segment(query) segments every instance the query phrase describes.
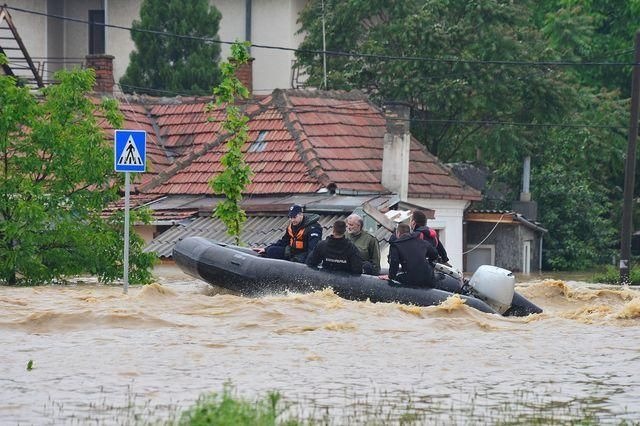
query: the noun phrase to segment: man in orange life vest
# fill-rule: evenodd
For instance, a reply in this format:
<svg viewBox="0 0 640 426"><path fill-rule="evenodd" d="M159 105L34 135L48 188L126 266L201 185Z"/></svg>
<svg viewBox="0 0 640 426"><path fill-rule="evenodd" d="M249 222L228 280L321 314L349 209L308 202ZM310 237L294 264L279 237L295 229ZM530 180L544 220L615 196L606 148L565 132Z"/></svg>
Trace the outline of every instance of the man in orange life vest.
<svg viewBox="0 0 640 426"><path fill-rule="evenodd" d="M285 233L281 239L265 248L254 249L256 252L270 258L284 259L300 263L305 263L308 255L316 246L322 238L322 228L318 222L320 217L316 214L307 214L303 213L303 208L299 205L294 205L289 208L289 224Z"/></svg>

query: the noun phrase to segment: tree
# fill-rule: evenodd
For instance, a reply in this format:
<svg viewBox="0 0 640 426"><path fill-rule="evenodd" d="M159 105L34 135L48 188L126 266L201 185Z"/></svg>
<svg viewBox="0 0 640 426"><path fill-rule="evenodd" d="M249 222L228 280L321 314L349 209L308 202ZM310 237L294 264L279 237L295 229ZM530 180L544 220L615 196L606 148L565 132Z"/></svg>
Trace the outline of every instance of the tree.
<svg viewBox="0 0 640 426"><path fill-rule="evenodd" d="M582 0L540 0L533 3L534 21L547 37L555 51L559 53L559 58L585 62L616 63L625 65L580 66L572 70L578 77L581 83L597 88L606 88L610 90L617 90L626 98L630 97L631 81L631 65L634 59L633 49L635 34L640 28L638 18L640 11L640 2L634 0L623 2L612 0L586 1Z"/></svg>
<svg viewBox="0 0 640 426"><path fill-rule="evenodd" d="M222 220L227 226L227 233L235 238L236 245L240 243L241 226L246 220L246 215L240 206L244 190L250 184L252 172L249 166L245 163L242 148L248 138L248 118L237 104L237 100L249 98L249 91L236 76L236 69L249 61L248 44L235 42L231 48L231 59L221 65L223 79L220 85L214 89L215 102L208 106L209 110L218 107L225 106L226 116L222 126L230 136L226 143L227 151L220 159L225 170L212 179L209 184L215 193L224 195L225 199L217 204L214 215Z"/></svg>
<svg viewBox="0 0 640 426"><path fill-rule="evenodd" d="M96 109L115 129L123 122L114 100L103 100L97 107L87 95L95 81L93 69L56 72L57 84L42 89L42 98L36 97L26 88L17 86L14 78L0 75L0 281L10 284L21 282L40 283L82 273L92 273L107 281L120 276L123 250L122 223L108 223L100 215L108 203L119 198L118 187L113 171L113 146L105 141L103 132L94 113ZM153 255L142 253L139 238L132 245L132 282L144 282L150 279L149 267L154 263Z"/></svg>
<svg viewBox="0 0 640 426"><path fill-rule="evenodd" d="M430 151L444 161L475 159L478 149L486 156L500 156L501 160L519 159L544 137L540 132L521 127L508 127L485 124L492 121L505 122L550 122L563 115L568 106L565 102L571 90L559 71L546 65L516 65L499 61L537 61L547 54L547 46L541 32L531 25L529 3L497 0L412 0L400 2L349 0L324 0L327 50L359 52L374 56L361 57L327 56L328 84L330 89L363 89L376 100L398 100L408 102L413 109L412 133L421 139ZM300 15L301 33L307 34L300 49L322 50L322 25L320 1L310 1ZM323 76L322 57L317 54L302 52L297 55L297 60L307 73L311 85L320 86ZM426 60L406 60L384 59L379 56L430 58Z"/></svg>
<svg viewBox="0 0 640 426"><path fill-rule="evenodd" d="M310 51L322 50L322 14L326 23L326 50L363 53L369 56L327 55L327 73L329 89L363 89L375 100L402 100L413 106L412 133L443 161L474 161L480 151L484 162L494 173L496 186L505 183L517 194L521 179L523 158L531 155L533 192L540 206L541 218L552 242L545 251L547 265L556 268L582 267L611 253L612 237L611 230L618 214L626 132L619 129L625 126L626 104L616 90L629 76L623 67L576 67L551 65L549 61L579 61L606 53L611 45L619 54L625 45L631 47L631 37L623 42L638 8L637 1L618 9L617 2L582 2L575 0L512 1L504 0L410 0L402 2L351 0L310 0L300 16L301 33L306 35L296 59L309 76L309 85L322 86L323 64L321 55ZM580 240L597 236L579 249ZM622 16L623 28L615 28L618 16ZM588 206L593 206L588 214L581 212ZM507 204L493 207L512 208ZM591 43L596 36L597 46Z"/></svg>
<svg viewBox="0 0 640 426"><path fill-rule="evenodd" d="M140 12L140 20L133 21L131 36L137 48L130 53L130 62L125 74L120 80L123 91L130 93L134 92L155 95L164 91L206 96L214 85L218 84L220 76L218 66L220 47L217 41L221 13L213 6L209 6L208 0L143 0ZM143 30L179 35L186 37L163 36L156 33L144 32ZM207 38L216 41L205 41L188 37Z"/></svg>

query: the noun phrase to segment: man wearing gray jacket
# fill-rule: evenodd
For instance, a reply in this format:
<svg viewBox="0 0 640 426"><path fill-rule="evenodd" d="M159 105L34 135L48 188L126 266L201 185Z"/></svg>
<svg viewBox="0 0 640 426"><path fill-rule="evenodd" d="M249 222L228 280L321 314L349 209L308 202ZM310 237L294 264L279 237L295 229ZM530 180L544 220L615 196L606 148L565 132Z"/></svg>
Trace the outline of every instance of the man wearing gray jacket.
<svg viewBox="0 0 640 426"><path fill-rule="evenodd" d="M380 252L378 240L372 235L363 229L363 221L362 217L356 214L352 214L346 218L347 232L347 237L358 249L363 260L363 273L369 275L378 275L380 271Z"/></svg>

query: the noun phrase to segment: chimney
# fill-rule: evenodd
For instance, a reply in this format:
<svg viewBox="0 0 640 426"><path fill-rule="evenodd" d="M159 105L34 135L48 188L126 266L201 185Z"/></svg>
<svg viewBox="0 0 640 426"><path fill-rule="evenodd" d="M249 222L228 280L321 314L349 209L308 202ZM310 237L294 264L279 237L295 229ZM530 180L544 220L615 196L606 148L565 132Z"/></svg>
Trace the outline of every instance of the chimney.
<svg viewBox="0 0 640 426"><path fill-rule="evenodd" d="M113 62L114 56L103 54L90 54L86 56L86 68L93 68L95 71L96 80L94 89L95 93L113 94L114 81L113 74Z"/></svg>
<svg viewBox="0 0 640 426"><path fill-rule="evenodd" d="M521 214L528 219L533 221L537 220L537 203L531 199L530 184L531 156L526 156L523 165L522 187L522 191L520 194L520 200L512 203L513 210Z"/></svg>
<svg viewBox="0 0 640 426"><path fill-rule="evenodd" d="M386 121L386 131L384 137L382 172L382 177L381 182L384 187L398 194L400 200L406 201L408 194L409 172L410 140L410 107L407 103L394 102L390 102L383 105Z"/></svg>
<svg viewBox="0 0 640 426"><path fill-rule="evenodd" d="M240 65L240 66L236 71L236 76L240 81L248 90L251 95L253 93L252 76L252 65L255 58L249 58L248 62L244 64Z"/></svg>

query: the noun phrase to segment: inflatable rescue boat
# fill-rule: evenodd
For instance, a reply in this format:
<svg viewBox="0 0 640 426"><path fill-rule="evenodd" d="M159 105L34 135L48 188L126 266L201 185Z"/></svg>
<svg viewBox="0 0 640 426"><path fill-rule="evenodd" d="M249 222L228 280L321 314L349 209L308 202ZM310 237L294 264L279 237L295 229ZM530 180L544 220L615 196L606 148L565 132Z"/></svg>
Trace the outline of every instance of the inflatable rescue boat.
<svg viewBox="0 0 640 426"><path fill-rule="evenodd" d="M380 280L377 276L343 274L310 268L303 264L261 257L249 249L220 243L200 237L188 237L177 243L173 250L173 259L185 273L209 283L249 297L258 297L271 294L281 294L286 292L305 293L331 288L336 295L349 300L379 302L392 302L422 306L438 305L454 294L458 294L468 305L483 312L500 314L506 316L523 316L543 312L540 308L515 291L515 278L510 271L498 267L482 265L467 282L457 271L437 263L435 269L436 283L434 288L418 288L406 287L395 281Z"/></svg>

